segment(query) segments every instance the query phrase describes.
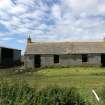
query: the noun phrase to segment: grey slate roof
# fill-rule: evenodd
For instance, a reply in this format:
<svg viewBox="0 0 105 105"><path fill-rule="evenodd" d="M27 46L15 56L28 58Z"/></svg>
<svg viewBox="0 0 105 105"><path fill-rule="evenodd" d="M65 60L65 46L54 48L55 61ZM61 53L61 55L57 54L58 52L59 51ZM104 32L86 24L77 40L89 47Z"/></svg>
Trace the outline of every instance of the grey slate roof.
<svg viewBox="0 0 105 105"><path fill-rule="evenodd" d="M34 43L27 44L26 50L25 54L78 54L93 53L105 53L105 42L40 42L42 43L38 42L34 42Z"/></svg>

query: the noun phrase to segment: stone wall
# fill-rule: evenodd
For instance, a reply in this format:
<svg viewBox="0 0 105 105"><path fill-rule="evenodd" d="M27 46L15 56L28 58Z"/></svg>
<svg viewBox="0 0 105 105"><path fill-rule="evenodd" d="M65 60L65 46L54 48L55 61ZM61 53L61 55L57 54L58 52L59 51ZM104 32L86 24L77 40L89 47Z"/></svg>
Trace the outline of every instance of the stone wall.
<svg viewBox="0 0 105 105"><path fill-rule="evenodd" d="M81 66L85 65L90 66L100 66L101 64L101 55L99 54L88 54L88 62L84 63L82 63L82 58L81 54L75 54L77 55L73 54L71 55L69 54L67 55L59 55L59 63L54 63L54 56L52 55L41 55L41 67L55 67L59 66L63 67L74 66ZM28 56L29 55L25 56L25 64L27 68L34 68L34 55L30 55Z"/></svg>
<svg viewBox="0 0 105 105"><path fill-rule="evenodd" d="M25 55L24 62L25 68L33 69L34 67L34 55Z"/></svg>
<svg viewBox="0 0 105 105"><path fill-rule="evenodd" d="M82 63L82 58L81 54L75 54L77 55L73 54L72 55L68 54L70 55L59 55L59 63L54 63L54 59L53 55L42 55L41 58L41 63L42 67L46 67L57 66L63 66L61 67L70 66L80 66L85 65L96 66L100 66L101 64L101 55L99 54L88 54L88 62L84 63Z"/></svg>
<svg viewBox="0 0 105 105"><path fill-rule="evenodd" d="M59 55L59 63L55 63L54 65L54 60L53 55L42 55L41 58L41 63L42 67L49 67L56 66L54 67L59 66L65 67L70 66L80 66L84 65L91 66L100 66L101 64L101 55L99 54L88 54L88 62L84 63L82 63L82 56L80 54L74 55L76 54L69 55L71 54L67 55Z"/></svg>
<svg viewBox="0 0 105 105"><path fill-rule="evenodd" d="M53 59L54 59L52 55L41 55L41 66L44 67L49 67L54 66Z"/></svg>
<svg viewBox="0 0 105 105"><path fill-rule="evenodd" d="M88 65L95 66L101 66L101 54L89 54L88 57Z"/></svg>
<svg viewBox="0 0 105 105"><path fill-rule="evenodd" d="M66 66L74 66L81 65L82 60L81 59L81 55L60 55L60 65L65 67Z"/></svg>

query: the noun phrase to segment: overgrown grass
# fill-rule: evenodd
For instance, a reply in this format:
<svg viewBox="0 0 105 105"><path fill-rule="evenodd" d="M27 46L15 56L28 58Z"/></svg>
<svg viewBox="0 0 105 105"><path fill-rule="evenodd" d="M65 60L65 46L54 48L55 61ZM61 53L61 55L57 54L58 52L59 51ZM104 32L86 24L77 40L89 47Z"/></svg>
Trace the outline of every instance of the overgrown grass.
<svg viewBox="0 0 105 105"><path fill-rule="evenodd" d="M1 70L0 72L0 76L1 80L4 79L6 79L11 84L17 80L26 80L29 85L29 86L38 90L40 90L49 86L54 86L56 85L61 88L66 88L77 87L75 88L79 89L81 95L87 99L93 104L91 105L100 105L97 101L93 94L92 93L92 89L93 89L98 93L104 85L105 83L105 68L97 67L72 67L68 68L53 68L41 69L40 71L36 72L29 72L21 73L17 73L10 69L11 70Z"/></svg>
<svg viewBox="0 0 105 105"><path fill-rule="evenodd" d="M105 105L105 87L104 85L99 93L99 97L100 95L101 100L103 103L103 105Z"/></svg>
<svg viewBox="0 0 105 105"><path fill-rule="evenodd" d="M32 88L27 84L24 82L16 82L11 85L6 81L4 81L0 83L0 105L89 105L89 102L86 101L83 97L84 96L81 96L76 88L63 88L57 87L55 86L42 89L38 91Z"/></svg>

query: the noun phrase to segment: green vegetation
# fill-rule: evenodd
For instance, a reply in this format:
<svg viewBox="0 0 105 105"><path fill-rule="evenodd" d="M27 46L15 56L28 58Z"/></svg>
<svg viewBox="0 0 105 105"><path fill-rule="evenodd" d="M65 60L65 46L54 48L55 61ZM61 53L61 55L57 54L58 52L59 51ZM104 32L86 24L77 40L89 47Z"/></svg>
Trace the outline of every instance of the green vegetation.
<svg viewBox="0 0 105 105"><path fill-rule="evenodd" d="M101 89L100 95L102 102L103 100L103 105L105 105L105 86Z"/></svg>
<svg viewBox="0 0 105 105"><path fill-rule="evenodd" d="M49 86L55 86L55 85L62 88L68 88L75 87L79 90L81 95L90 102L93 104L91 105L100 105L97 101L93 94L92 93L92 89L94 89L99 96L100 97L102 96L98 93L100 93L101 89L105 84L105 68L97 67L73 67L69 68L53 68L41 69L40 71L36 72L31 72L17 73L13 70L1 70L0 73L1 81L3 78L3 80L5 79L10 82L11 85L14 81L23 80L27 81L27 82L30 86L31 87L37 89L35 90L40 90Z"/></svg>
<svg viewBox="0 0 105 105"><path fill-rule="evenodd" d="M89 105L89 103L85 101L83 97L81 97L76 88L68 88L70 89L55 87L51 87L43 89L42 89L39 91L36 90L28 86L29 85L24 83L26 82L15 82L15 83L11 85L4 81L5 82L1 82L0 87L0 105Z"/></svg>

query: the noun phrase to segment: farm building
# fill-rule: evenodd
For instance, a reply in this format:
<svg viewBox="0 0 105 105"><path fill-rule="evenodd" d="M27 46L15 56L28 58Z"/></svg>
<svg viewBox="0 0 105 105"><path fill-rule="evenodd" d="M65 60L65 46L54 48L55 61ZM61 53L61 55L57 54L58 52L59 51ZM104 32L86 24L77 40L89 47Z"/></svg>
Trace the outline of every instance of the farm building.
<svg viewBox="0 0 105 105"><path fill-rule="evenodd" d="M71 66L104 66L105 68L105 41L99 42L32 42L30 37L29 39L28 37L27 45L25 53L25 64L26 68L31 68L48 67L55 67L60 66L64 67Z"/></svg>
<svg viewBox="0 0 105 105"><path fill-rule="evenodd" d="M0 47L0 67L12 67L20 64L21 60L21 50L13 49L12 48Z"/></svg>

